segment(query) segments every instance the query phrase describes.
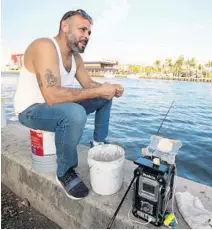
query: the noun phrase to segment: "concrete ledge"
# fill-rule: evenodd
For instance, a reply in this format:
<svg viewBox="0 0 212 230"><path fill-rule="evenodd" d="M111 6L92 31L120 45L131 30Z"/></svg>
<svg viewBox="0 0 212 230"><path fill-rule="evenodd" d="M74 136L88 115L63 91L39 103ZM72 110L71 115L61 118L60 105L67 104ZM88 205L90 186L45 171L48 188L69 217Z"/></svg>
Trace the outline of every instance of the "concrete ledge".
<svg viewBox="0 0 212 230"><path fill-rule="evenodd" d="M19 196L23 198L28 198L32 206L40 212L56 223L62 228L70 229L71 228L106 228L109 222L120 202L133 176L133 171L136 166L131 162L126 160L125 165L124 183L122 189L116 194L109 196L101 196L96 194L91 190L88 197L79 201L72 200L66 196L62 188L56 182L54 173L39 174L31 169L31 154L29 132L27 128L17 123L11 123L2 129L2 147L1 160L2 182ZM212 211L212 187L207 186L200 184L178 177L176 191L189 191L194 195L199 197L203 204L208 210ZM132 202L132 190L131 190L121 208L112 227L113 228L157 228L152 225L140 225L135 223L128 219L127 215ZM87 156L88 148L84 146L79 146L79 165L78 170L82 179L90 189L89 178L89 169L87 163ZM183 219L181 215L177 212L178 222L177 228L189 228Z"/></svg>

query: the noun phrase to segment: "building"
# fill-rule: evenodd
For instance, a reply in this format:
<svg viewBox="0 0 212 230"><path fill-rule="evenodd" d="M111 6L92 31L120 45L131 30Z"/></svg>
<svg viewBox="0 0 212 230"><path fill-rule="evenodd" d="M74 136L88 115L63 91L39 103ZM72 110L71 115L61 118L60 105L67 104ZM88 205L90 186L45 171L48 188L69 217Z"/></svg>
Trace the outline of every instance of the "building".
<svg viewBox="0 0 212 230"><path fill-rule="evenodd" d="M84 62L85 67L88 72L91 73L103 73L107 72L116 73L117 71L118 62L116 61L90 61L88 62Z"/></svg>
<svg viewBox="0 0 212 230"><path fill-rule="evenodd" d="M14 65L18 66L18 68L22 67L23 61L23 54L12 54L11 57L14 64Z"/></svg>

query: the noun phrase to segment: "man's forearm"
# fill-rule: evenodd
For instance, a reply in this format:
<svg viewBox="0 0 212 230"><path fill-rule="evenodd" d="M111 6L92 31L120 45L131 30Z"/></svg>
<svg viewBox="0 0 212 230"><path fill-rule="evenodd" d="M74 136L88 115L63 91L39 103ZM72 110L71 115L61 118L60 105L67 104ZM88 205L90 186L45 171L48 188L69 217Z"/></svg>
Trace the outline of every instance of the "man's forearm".
<svg viewBox="0 0 212 230"><path fill-rule="evenodd" d="M91 81L89 84L87 88L89 89L90 87L90 89L95 88L97 88L102 85L102 84L92 80Z"/></svg>
<svg viewBox="0 0 212 230"><path fill-rule="evenodd" d="M70 88L56 87L52 96L51 101L50 99L50 104L55 104L69 102L76 102L83 101L83 100L96 98L100 96L99 92L100 91L95 88L83 89L74 88Z"/></svg>
<svg viewBox="0 0 212 230"><path fill-rule="evenodd" d="M58 77L54 74L53 74L51 70L46 70L46 72L42 79L41 80L42 75L38 73L36 73L37 80L38 84L47 104L52 105L60 103L71 102L78 102L83 100L96 98L100 96L100 91L96 85L100 86L102 84L95 83L92 81L90 82L93 82L93 87L80 89L78 88L68 88L59 86L60 82Z"/></svg>

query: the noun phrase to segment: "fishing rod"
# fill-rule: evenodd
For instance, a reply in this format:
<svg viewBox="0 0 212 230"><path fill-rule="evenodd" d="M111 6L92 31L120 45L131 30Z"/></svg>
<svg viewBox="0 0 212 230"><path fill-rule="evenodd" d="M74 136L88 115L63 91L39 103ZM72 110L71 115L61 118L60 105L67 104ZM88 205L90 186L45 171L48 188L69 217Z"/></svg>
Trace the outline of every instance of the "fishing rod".
<svg viewBox="0 0 212 230"><path fill-rule="evenodd" d="M156 134L157 135L158 135L161 128L163 124L163 123L165 120L171 108L174 103L175 100L173 100L171 106L170 105L169 109L166 114L163 120L162 121L162 122Z"/></svg>
<svg viewBox="0 0 212 230"><path fill-rule="evenodd" d="M121 201L114 214L109 223L107 227L107 229L110 229L120 209L130 189L132 185L137 177L137 176L135 173L134 176L127 189L127 190L124 195ZM163 120L162 121L160 126L156 134L156 136L159 132L169 112L174 103L175 100L173 100L172 103L169 108Z"/></svg>

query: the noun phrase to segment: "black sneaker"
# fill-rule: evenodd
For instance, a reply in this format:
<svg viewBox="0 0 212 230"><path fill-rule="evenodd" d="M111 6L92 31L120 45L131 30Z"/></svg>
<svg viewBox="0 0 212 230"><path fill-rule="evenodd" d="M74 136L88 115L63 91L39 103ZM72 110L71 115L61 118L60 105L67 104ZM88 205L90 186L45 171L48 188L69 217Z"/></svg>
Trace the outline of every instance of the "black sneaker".
<svg viewBox="0 0 212 230"><path fill-rule="evenodd" d="M56 177L58 183L65 189L67 196L71 198L71 199L78 200L87 196L89 192L89 190L86 186L81 180L78 176L74 169L70 168L65 174L64 176L60 177Z"/></svg>

